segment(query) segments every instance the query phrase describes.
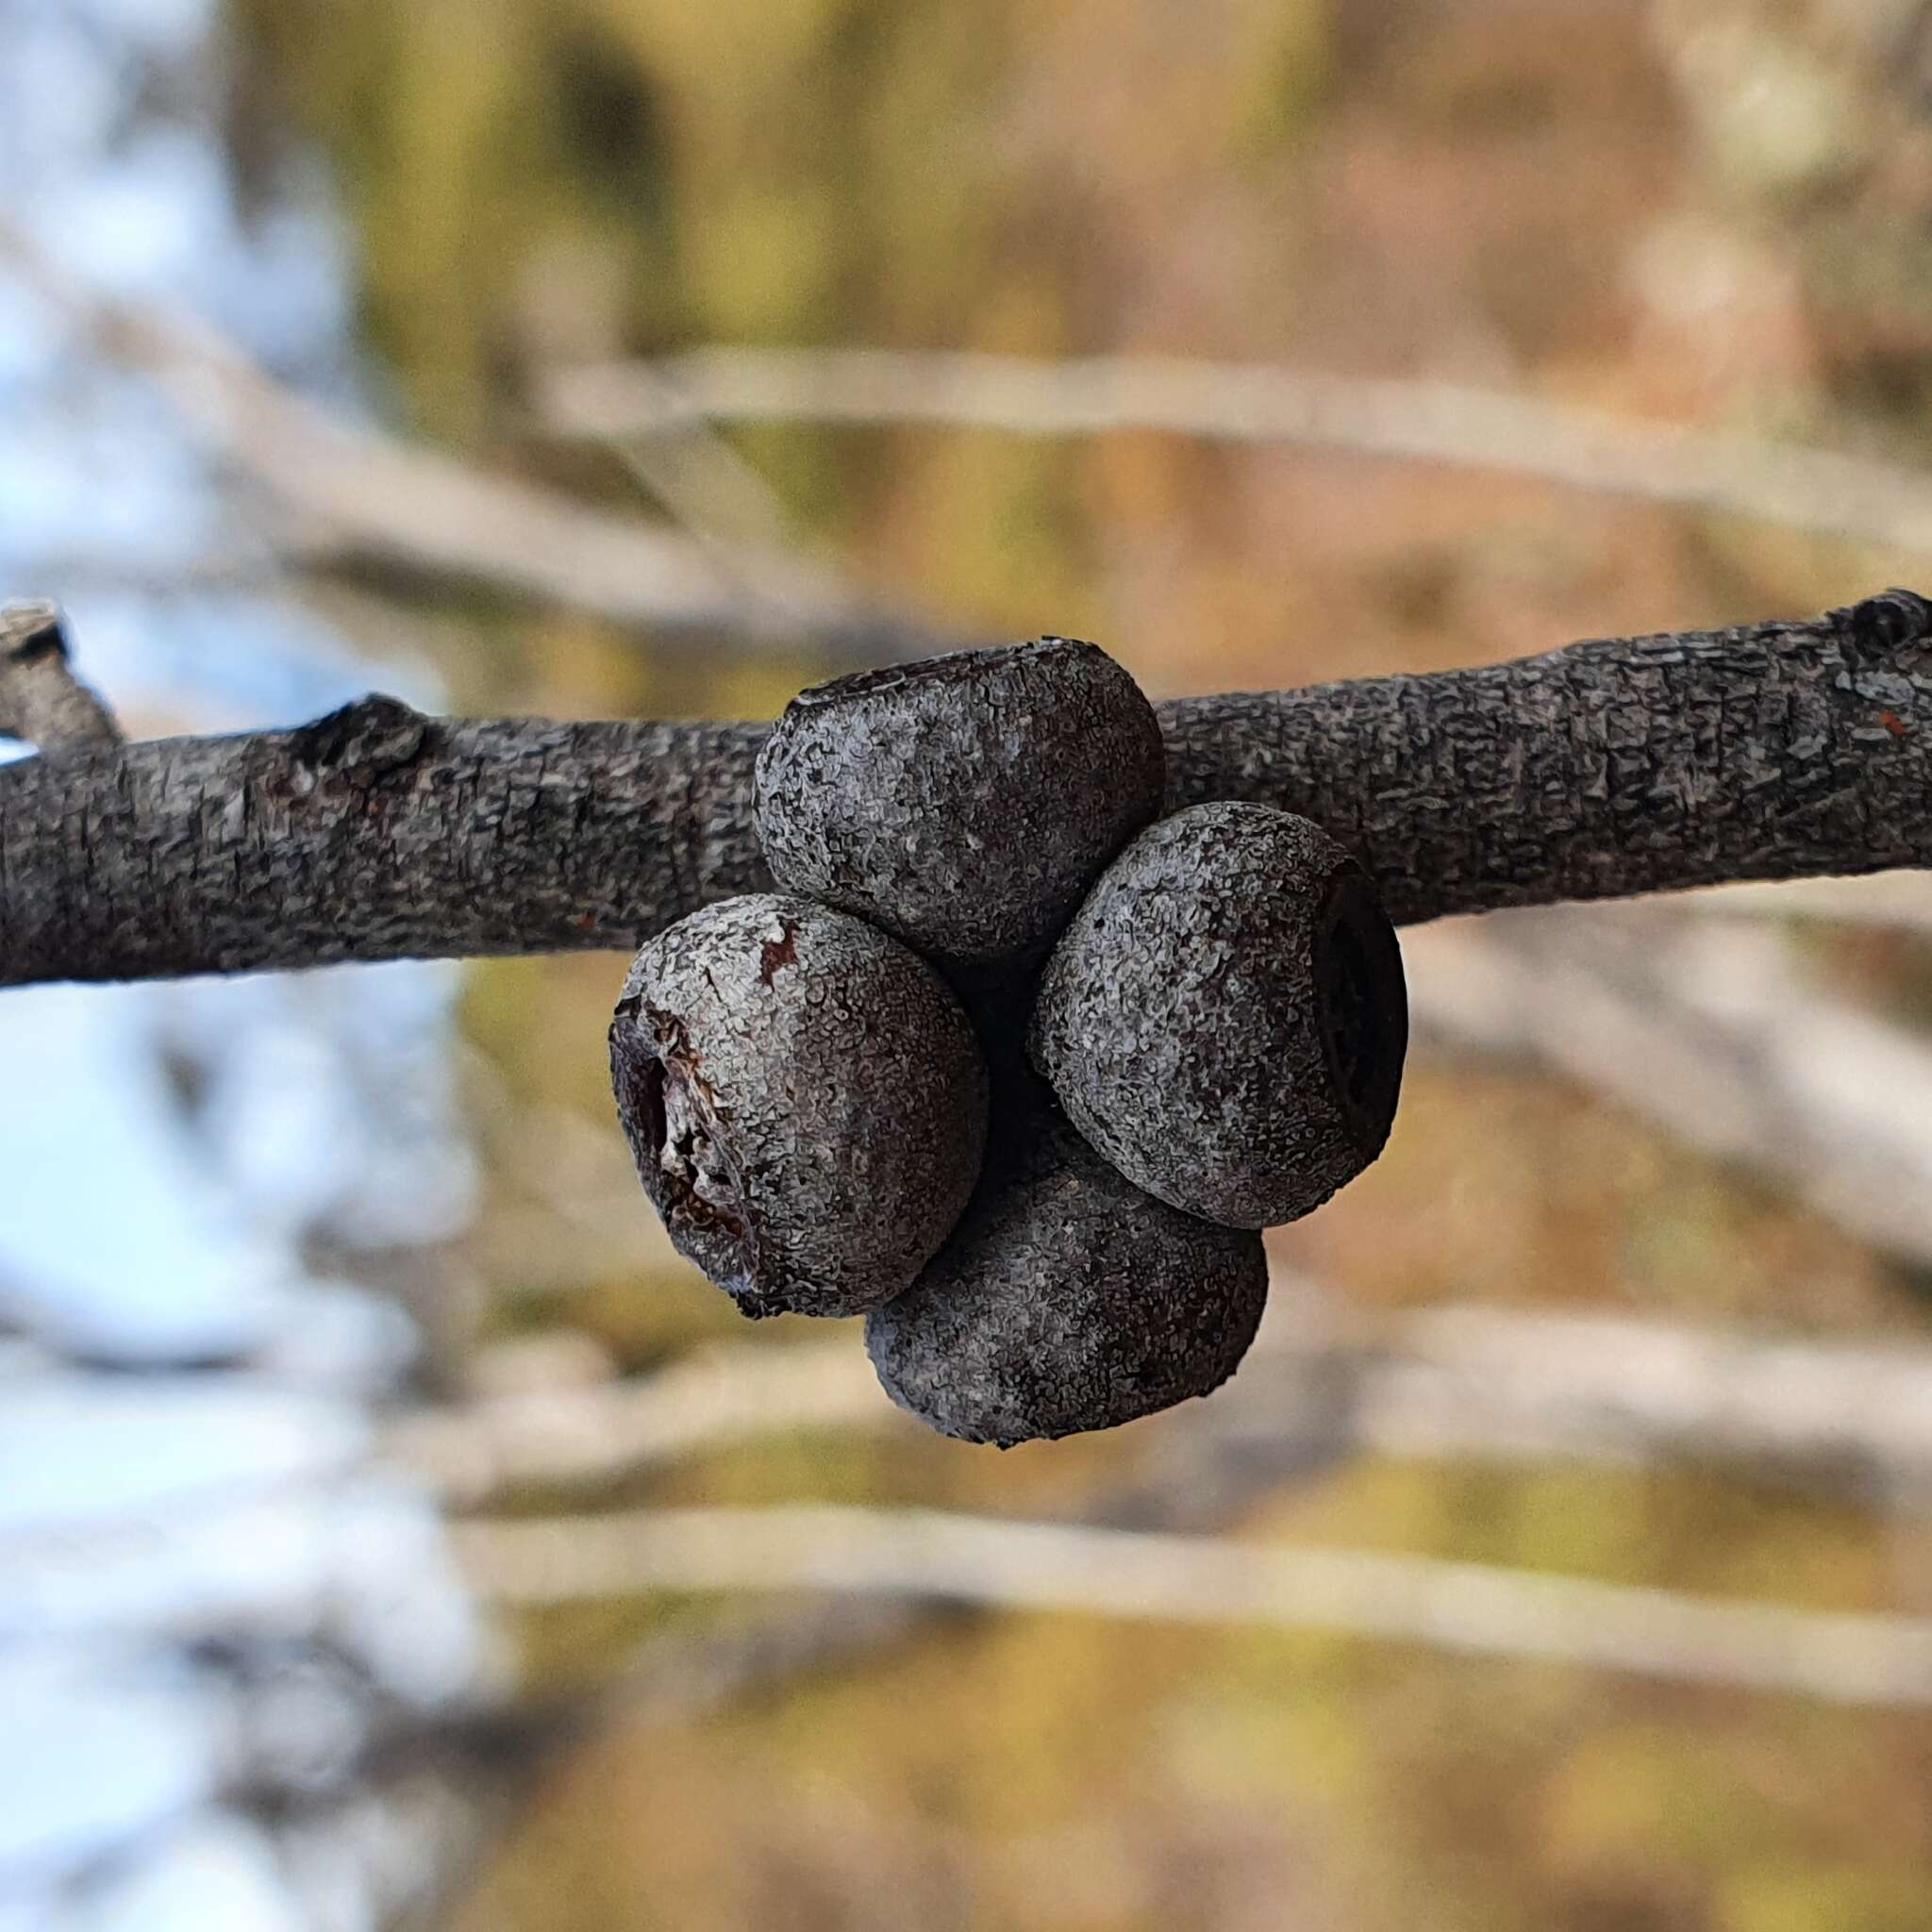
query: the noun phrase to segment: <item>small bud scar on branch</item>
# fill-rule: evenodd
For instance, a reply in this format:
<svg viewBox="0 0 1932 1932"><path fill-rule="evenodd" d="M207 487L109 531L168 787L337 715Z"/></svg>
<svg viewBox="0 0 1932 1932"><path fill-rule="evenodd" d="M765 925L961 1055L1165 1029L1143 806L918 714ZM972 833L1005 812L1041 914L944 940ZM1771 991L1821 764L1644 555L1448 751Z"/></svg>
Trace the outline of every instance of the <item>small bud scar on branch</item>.
<svg viewBox="0 0 1932 1932"><path fill-rule="evenodd" d="M773 889L753 824L755 762L770 727L753 724L439 720L376 697L299 730L124 744L43 633L6 633L28 659L0 676L9 732L39 738L42 755L0 769L0 984L294 968L342 960L627 947L718 898ZM1719 883L1932 866L1932 604L1894 590L1813 620L1584 642L1544 656L1482 669L1174 701L1158 708L1174 807L1244 799L1311 818L1358 858L1397 923L1569 899L1597 899ZM68 693L36 696L31 730L21 694L56 656Z"/></svg>

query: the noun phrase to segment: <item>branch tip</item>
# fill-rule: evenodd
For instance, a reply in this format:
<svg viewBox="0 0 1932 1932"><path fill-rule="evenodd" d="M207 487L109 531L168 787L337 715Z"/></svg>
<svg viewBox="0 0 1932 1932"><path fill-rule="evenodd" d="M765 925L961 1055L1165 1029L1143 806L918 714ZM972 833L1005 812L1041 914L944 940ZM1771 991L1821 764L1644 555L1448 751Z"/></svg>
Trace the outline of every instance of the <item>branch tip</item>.
<svg viewBox="0 0 1932 1932"><path fill-rule="evenodd" d="M1852 648L1859 655L1882 655L1932 641L1932 603L1915 591L1894 587L1833 614Z"/></svg>
<svg viewBox="0 0 1932 1932"><path fill-rule="evenodd" d="M71 673L69 641L59 606L48 600L26 600L0 606L0 732L45 751L80 745L119 743L123 736L107 706Z"/></svg>
<svg viewBox="0 0 1932 1932"><path fill-rule="evenodd" d="M11 665L25 666L53 656L64 663L71 656L60 608L49 600L29 600L0 607L0 657Z"/></svg>

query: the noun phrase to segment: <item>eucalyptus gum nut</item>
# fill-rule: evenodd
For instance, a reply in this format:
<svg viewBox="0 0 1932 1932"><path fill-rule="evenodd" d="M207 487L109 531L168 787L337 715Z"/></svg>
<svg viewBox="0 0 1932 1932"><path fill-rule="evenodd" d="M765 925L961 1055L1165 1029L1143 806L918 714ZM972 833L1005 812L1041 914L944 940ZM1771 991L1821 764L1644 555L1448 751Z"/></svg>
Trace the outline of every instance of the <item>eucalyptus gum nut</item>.
<svg viewBox="0 0 1932 1932"><path fill-rule="evenodd" d="M676 1246L753 1317L783 1312L832 1316L858 1314L906 1289L955 1225L979 1176L987 1125L987 1074L970 1022L935 970L908 948L860 920L800 896L767 893L724 901L693 914L650 941L634 959L610 1028L610 1063L618 1110L645 1188Z"/></svg>
<svg viewBox="0 0 1932 1932"><path fill-rule="evenodd" d="M1008 647L954 653L908 665L858 674L800 693L778 722L757 760L755 811L767 859L779 883L861 915L949 966L984 966L1041 954L1111 858L1160 810L1166 758L1157 717L1130 675L1092 643L1049 638Z"/></svg>
<svg viewBox="0 0 1932 1932"><path fill-rule="evenodd" d="M1231 1376L1254 1337L1267 1298L1267 1267L1260 1237L1183 1215L1135 1188L1087 1145L1035 1082L1038 1097L1029 1104L1009 1097L1003 1081L986 1174L958 1227L908 1291L867 1317L866 1344L881 1383L891 1399L946 1436L1004 1446L1119 1425L1210 1391Z"/></svg>
<svg viewBox="0 0 1932 1932"><path fill-rule="evenodd" d="M1406 985L1396 936L1365 873L1335 841L1308 820L1264 806L1218 802L1182 811L1143 832L1111 865L1062 935L1042 974L1029 1035L1029 1054L1083 1135L1129 1180L1175 1208L1232 1226L1258 1229L1309 1213L1370 1164L1385 1145L1396 1107L1407 1038Z"/></svg>

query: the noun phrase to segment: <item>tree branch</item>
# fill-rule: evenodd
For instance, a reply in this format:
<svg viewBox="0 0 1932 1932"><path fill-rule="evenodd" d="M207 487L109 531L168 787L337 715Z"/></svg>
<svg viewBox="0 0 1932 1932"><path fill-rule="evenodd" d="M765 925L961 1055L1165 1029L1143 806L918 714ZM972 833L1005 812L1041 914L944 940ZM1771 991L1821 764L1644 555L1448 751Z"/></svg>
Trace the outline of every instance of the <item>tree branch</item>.
<svg viewBox="0 0 1932 1932"><path fill-rule="evenodd" d="M1931 863L1932 606L1912 592L1892 591L1809 622L1584 642L1540 657L1474 671L1358 681L1277 694L1179 700L1162 715L1179 802L1244 796L1301 810L1352 847L1375 877L1397 922L1736 881L1864 872Z"/></svg>
<svg viewBox="0 0 1932 1932"><path fill-rule="evenodd" d="M1357 378L1266 366L1126 356L1049 360L965 353L708 348L658 362L593 365L554 372L541 402L556 434L615 441L679 433L694 421L971 426L1026 436L1077 436L1143 429L1233 443L1281 443L1377 458L1510 472L1585 491L1760 520L1782 526L1932 555L1932 482L1917 470L1846 454L1612 414L1441 382Z"/></svg>
<svg viewBox="0 0 1932 1932"><path fill-rule="evenodd" d="M391 699L371 698L298 731L64 749L0 769L0 984L298 967L338 960L626 947L703 903L766 884L749 802L760 725L426 720ZM1175 803L1242 797L1300 811L1324 824L1361 857L1397 921L1706 885L1932 865L1932 604L1893 591L1809 622L1600 641L1488 669L1177 701L1161 708Z"/></svg>
<svg viewBox="0 0 1932 1932"><path fill-rule="evenodd" d="M104 352L143 374L166 394L207 448L258 485L250 508L279 512L269 519L277 551L311 560L358 561L457 582L665 634L702 632L710 642L803 643L849 664L875 664L951 647L963 640L841 585L835 574L769 546L700 542L641 520L614 515L527 481L483 473L436 450L345 422L278 382L206 323L158 307L115 301L69 273L19 226L0 215L0 257Z"/></svg>
<svg viewBox="0 0 1932 1932"><path fill-rule="evenodd" d="M1375 1323L1269 1323L1234 1380L1208 1406L1189 1411L1196 1429L1225 1442L1302 1441L1311 1459L1370 1453L1393 1457L1728 1468L1866 1502L1932 1498L1932 1351L1902 1345L1774 1339L1657 1322L1450 1305ZM523 1489L597 1491L633 1480L640 1473L780 1433L911 1429L913 1424L884 1396L865 1357L842 1338L779 1348L739 1342L702 1352L647 1377L511 1393L400 1415L386 1428L383 1452L459 1511L502 1505ZM1333 1302L1313 1285L1276 1275L1276 1306L1315 1307Z"/></svg>
<svg viewBox="0 0 1932 1932"><path fill-rule="evenodd" d="M64 628L58 607L48 602L25 602L0 607L0 734L47 750L81 745L118 744L123 738L117 724L98 697L73 675Z"/></svg>
<svg viewBox="0 0 1932 1932"><path fill-rule="evenodd" d="M112 751L76 750L0 767L0 982L137 978L298 967L352 959L483 955L619 945L700 904L768 884L751 821L751 769L762 730L749 725L429 720L391 697L372 696L295 731L154 741Z"/></svg>
<svg viewBox="0 0 1932 1932"><path fill-rule="evenodd" d="M1404 1555L1245 1544L1211 1538L1048 1523L999 1521L924 1510L795 1506L748 1508L647 1509L610 1515L458 1524L453 1533L461 1558L486 1596L498 1604L541 1606L667 1591L804 1590L938 1598L952 1602L1188 1624L1241 1624L1390 1639L1470 1654L1528 1658L1618 1671L1666 1681L1736 1686L1856 1705L1922 1707L1932 1703L1932 1618L1812 1611Z"/></svg>

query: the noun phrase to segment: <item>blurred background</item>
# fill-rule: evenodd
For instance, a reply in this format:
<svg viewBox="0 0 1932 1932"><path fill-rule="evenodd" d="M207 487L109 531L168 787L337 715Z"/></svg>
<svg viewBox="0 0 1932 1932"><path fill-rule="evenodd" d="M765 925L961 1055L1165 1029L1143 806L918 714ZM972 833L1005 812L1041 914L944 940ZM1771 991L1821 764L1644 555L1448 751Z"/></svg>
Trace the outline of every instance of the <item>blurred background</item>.
<svg viewBox="0 0 1932 1932"><path fill-rule="evenodd" d="M746 1324L667 1248L628 1168L603 1070L615 957L408 966L0 998L0 1928L335 1928L1335 1932L1918 1932L1932 1921L1932 890L1898 878L1462 922L1405 936L1419 1033L1394 1142L1375 1169L1316 1217L1272 1236L1272 1312L1250 1366L1221 1396L1103 1438L994 1454L920 1433L875 1391L855 1325ZM88 674L139 735L295 722L373 686L464 712L770 716L801 685L924 638L1095 637L1157 696L1479 663L1591 635L1806 613L1925 575L1932 547L1932 10L1914 0L0 0L0 594L61 598Z"/></svg>

